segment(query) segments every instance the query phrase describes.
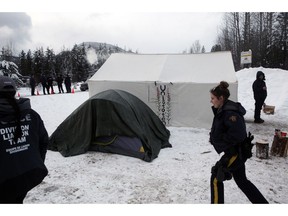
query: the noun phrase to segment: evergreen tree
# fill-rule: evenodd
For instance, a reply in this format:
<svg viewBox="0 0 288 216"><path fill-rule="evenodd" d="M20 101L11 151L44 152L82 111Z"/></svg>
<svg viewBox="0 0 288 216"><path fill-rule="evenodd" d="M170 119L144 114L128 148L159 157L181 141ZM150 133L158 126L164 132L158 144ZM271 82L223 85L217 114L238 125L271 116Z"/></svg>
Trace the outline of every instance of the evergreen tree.
<svg viewBox="0 0 288 216"><path fill-rule="evenodd" d="M55 69L56 61L56 57L54 52L53 49L49 49L49 46L46 50L44 60L43 58L44 62L43 69L46 73L47 74L51 75L55 77L56 76Z"/></svg>
<svg viewBox="0 0 288 216"><path fill-rule="evenodd" d="M22 50L19 56L20 59L20 63L19 70L23 76L25 76L29 75L27 68L27 61L26 52L25 54L24 50Z"/></svg>
<svg viewBox="0 0 288 216"><path fill-rule="evenodd" d="M62 50L57 56L56 54L56 59L55 70L58 75L63 74L61 75L66 76L68 73L71 77L72 73L72 58L71 51L67 50Z"/></svg>
<svg viewBox="0 0 288 216"><path fill-rule="evenodd" d="M279 67L285 69L287 69L288 67L288 57L287 53L288 37L288 13L278 13L277 18L276 16L277 23L275 26L275 36L274 43L277 48L278 52L278 57L277 61L279 62Z"/></svg>
<svg viewBox="0 0 288 216"><path fill-rule="evenodd" d="M287 43L288 34L287 36L288 28L288 13L284 12L283 13L265 12L253 13L248 12L244 13L226 13L224 17L224 23L220 30L220 33L217 37L217 43L221 46L222 50L227 50L231 51L236 71L241 68L240 61L240 52L245 51L252 50L252 66L257 67L261 66L268 67L278 67L284 69L288 69L288 56ZM217 48L214 46L213 50Z"/></svg>
<svg viewBox="0 0 288 216"><path fill-rule="evenodd" d="M49 71L45 70L44 65L44 56L43 47L39 48L34 51L33 58L33 72L31 72L31 74L34 73L36 77L40 76L42 73L47 74L49 74Z"/></svg>
<svg viewBox="0 0 288 216"><path fill-rule="evenodd" d="M211 48L211 52L214 52L221 51L221 45L220 44L216 44Z"/></svg>
<svg viewBox="0 0 288 216"><path fill-rule="evenodd" d="M27 75L32 73L33 69L33 59L32 54L30 49L29 49L26 56L27 62Z"/></svg>
<svg viewBox="0 0 288 216"><path fill-rule="evenodd" d="M75 82L85 81L89 75L90 66L87 60L86 56L86 52L85 45L83 44L79 45L74 45L74 46L71 52L72 54L72 81Z"/></svg>
<svg viewBox="0 0 288 216"><path fill-rule="evenodd" d="M36 82L38 82L40 78L41 74L50 75L55 76L60 74L64 76L68 74L72 77L73 82L85 81L89 77L95 73L102 65L111 54L117 52L125 52L124 50L118 47L114 47L105 43L97 43L95 42L93 47L89 45L85 46L86 42L80 45L75 45L71 51L68 48L67 50L63 49L60 53L56 55L53 50L54 49L47 48L44 55L43 47L38 48L32 52L29 48L27 54L22 50L18 57L8 56L11 55L11 50L7 49L3 47L1 53L4 56L0 55L1 59L14 58L16 67L19 65L19 70L26 76L35 75ZM90 64L87 57L87 47L89 46L90 49L94 49L97 56L97 61ZM6 69L2 68L2 71L6 71ZM95 47L95 43L97 47Z"/></svg>

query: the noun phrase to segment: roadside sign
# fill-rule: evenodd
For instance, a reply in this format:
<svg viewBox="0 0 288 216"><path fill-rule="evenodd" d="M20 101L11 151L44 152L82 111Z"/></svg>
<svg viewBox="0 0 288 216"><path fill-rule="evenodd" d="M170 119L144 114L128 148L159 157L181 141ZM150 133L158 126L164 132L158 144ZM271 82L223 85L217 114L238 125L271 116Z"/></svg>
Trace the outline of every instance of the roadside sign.
<svg viewBox="0 0 288 216"><path fill-rule="evenodd" d="M249 51L241 52L241 64L251 64L252 62L252 52L250 49Z"/></svg>

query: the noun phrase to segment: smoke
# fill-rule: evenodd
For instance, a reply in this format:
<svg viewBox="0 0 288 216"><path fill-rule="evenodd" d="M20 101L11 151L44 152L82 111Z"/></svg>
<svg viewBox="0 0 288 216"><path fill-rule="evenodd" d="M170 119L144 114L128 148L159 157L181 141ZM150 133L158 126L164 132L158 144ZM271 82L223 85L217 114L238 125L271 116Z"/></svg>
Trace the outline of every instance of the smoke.
<svg viewBox="0 0 288 216"><path fill-rule="evenodd" d="M25 48L26 43L31 41L30 30L32 26L32 22L30 16L29 17L26 13L18 12L0 12L0 48L4 47L8 47L9 48L13 51L20 51L24 46Z"/></svg>
<svg viewBox="0 0 288 216"><path fill-rule="evenodd" d="M86 56L87 60L91 65L93 64L97 64L98 60L97 55L95 51L95 49L91 48L90 47L87 51Z"/></svg>

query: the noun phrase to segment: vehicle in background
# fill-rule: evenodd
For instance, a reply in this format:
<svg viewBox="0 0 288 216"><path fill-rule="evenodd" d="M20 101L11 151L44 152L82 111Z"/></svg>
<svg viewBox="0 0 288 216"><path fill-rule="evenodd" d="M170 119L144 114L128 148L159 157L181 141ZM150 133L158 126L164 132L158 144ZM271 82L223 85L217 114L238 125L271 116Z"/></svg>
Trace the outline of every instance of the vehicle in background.
<svg viewBox="0 0 288 216"><path fill-rule="evenodd" d="M81 91L85 91L89 89L88 86L87 80L86 82L80 84L80 89Z"/></svg>

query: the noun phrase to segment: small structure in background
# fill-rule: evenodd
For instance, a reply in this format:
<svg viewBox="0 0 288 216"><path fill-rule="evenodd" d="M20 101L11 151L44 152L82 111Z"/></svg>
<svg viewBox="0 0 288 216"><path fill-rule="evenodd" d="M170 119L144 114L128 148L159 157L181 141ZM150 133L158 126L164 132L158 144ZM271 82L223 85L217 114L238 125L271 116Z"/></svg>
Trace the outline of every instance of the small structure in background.
<svg viewBox="0 0 288 216"><path fill-rule="evenodd" d="M251 67L252 61L252 51L249 49L250 50L241 52L240 62L242 67L243 68L247 68Z"/></svg>

